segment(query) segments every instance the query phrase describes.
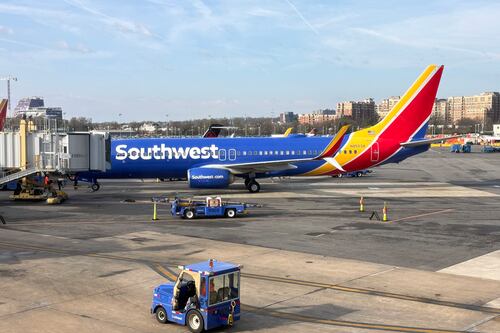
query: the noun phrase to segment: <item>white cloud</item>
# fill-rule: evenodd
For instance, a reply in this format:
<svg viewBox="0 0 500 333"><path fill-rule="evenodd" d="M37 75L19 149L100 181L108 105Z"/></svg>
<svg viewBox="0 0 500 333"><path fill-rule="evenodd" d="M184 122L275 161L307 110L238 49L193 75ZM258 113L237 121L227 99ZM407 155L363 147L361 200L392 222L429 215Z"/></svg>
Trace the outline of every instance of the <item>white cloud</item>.
<svg viewBox="0 0 500 333"><path fill-rule="evenodd" d="M0 34L5 34L12 35L13 33L13 29L11 29L11 28L0 25Z"/></svg>
<svg viewBox="0 0 500 333"><path fill-rule="evenodd" d="M67 42L65 41L61 41L57 43L57 47L62 50L65 50L82 54L90 54L95 52L86 46L81 43L77 43L76 45L71 45Z"/></svg>

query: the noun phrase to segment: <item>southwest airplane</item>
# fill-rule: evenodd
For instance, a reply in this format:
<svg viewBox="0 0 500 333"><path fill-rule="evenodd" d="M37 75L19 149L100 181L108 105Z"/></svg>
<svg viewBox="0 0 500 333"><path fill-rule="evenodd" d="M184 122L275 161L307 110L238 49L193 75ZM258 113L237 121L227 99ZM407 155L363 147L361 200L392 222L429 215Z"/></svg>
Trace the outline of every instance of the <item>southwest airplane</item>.
<svg viewBox="0 0 500 333"><path fill-rule="evenodd" d="M330 175L366 169L389 163L398 163L411 156L424 152L429 149L431 143L445 140L443 138L426 140L425 135L444 66L431 65L427 67L385 118L373 126L347 134L348 127L344 125L334 137L320 136L292 135L276 138L269 137L215 138L166 138L120 139L111 141L111 168L105 172L89 172L77 174L77 179L92 181L94 190L99 189L98 178L186 178L191 188L224 188L229 186L236 177L244 178L247 189L251 192L259 192L260 186L256 179L269 177L288 176L309 176Z"/></svg>

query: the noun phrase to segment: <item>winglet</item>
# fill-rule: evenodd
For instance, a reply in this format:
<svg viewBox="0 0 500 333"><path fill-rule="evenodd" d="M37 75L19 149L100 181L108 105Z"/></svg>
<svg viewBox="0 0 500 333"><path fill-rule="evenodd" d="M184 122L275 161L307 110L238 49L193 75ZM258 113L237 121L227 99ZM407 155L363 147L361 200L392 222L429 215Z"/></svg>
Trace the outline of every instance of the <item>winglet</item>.
<svg viewBox="0 0 500 333"><path fill-rule="evenodd" d="M335 136L328 145L319 156L318 156L314 159L321 159L333 157L335 154L340 148L343 140L350 126L351 125L345 125L339 130Z"/></svg>
<svg viewBox="0 0 500 333"><path fill-rule="evenodd" d="M283 135L285 137L289 136L291 133L293 129L292 127L291 127L287 129Z"/></svg>
<svg viewBox="0 0 500 333"><path fill-rule="evenodd" d="M8 100L6 99L2 99L0 102L0 131L2 131L4 127L6 120L7 112Z"/></svg>

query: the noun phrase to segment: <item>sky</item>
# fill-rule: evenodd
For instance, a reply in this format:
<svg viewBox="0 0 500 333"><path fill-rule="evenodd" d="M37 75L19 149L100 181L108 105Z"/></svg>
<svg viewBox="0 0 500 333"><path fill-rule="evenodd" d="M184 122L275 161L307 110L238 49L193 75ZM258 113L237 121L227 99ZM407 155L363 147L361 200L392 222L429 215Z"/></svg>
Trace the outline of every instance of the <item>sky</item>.
<svg viewBox="0 0 500 333"><path fill-rule="evenodd" d="M62 106L66 117L83 116L96 121L129 121L152 120L158 121L245 116L275 116L284 111L303 113L324 108L335 108L337 102L371 97L378 101L389 96L402 94L429 63L444 64L445 69L438 96L444 97L500 90L500 1L439 0L433 1L362 1L270 0L266 1L226 0L218 1L118 0L0 0L0 76L13 75L19 79L11 84L14 105L20 97L43 96L47 106ZM6 96L6 83L0 81L0 96Z"/></svg>

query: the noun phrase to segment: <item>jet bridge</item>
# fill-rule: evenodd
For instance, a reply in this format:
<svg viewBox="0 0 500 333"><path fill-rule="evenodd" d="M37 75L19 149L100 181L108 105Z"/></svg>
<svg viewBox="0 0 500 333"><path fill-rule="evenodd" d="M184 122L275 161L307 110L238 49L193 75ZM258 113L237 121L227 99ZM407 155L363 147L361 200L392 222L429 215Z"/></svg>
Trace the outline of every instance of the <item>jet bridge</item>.
<svg viewBox="0 0 500 333"><path fill-rule="evenodd" d="M110 167L110 139L108 133L95 131L85 132L59 132L55 130L38 130L32 121L21 119L19 132L0 132L0 185L36 174L41 172L68 175L84 171L104 171Z"/></svg>

